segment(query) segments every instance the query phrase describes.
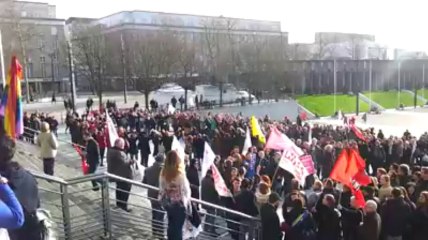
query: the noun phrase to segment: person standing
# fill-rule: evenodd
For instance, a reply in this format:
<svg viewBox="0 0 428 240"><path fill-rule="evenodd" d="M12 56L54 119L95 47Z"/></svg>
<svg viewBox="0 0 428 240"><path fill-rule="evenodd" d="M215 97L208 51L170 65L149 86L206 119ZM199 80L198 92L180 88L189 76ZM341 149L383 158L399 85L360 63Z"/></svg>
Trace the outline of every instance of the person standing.
<svg viewBox="0 0 428 240"><path fill-rule="evenodd" d="M246 214L253 217L257 216L259 213L257 208L255 204L256 199L254 193L251 191L252 187L252 182L248 179L244 179L241 184L241 190L235 198L236 205L239 212ZM240 222L240 228L239 233L240 231L239 240L246 240L246 233L248 233L248 239L253 239L254 235L254 229L255 227L253 221L248 219L242 219Z"/></svg>
<svg viewBox="0 0 428 240"><path fill-rule="evenodd" d="M280 196L275 192L270 194L269 198L267 203L262 206L260 210L260 214L262 225L262 240L282 240L282 233L280 227L280 221L278 215L276 211L280 203Z"/></svg>
<svg viewBox="0 0 428 240"><path fill-rule="evenodd" d="M41 125L41 132L37 139L37 144L40 148L40 153L43 160L43 165L44 173L48 175L54 175L54 167L55 159L57 152L58 144L57 140L55 136L50 130L49 124L47 122L43 122Z"/></svg>
<svg viewBox="0 0 428 240"><path fill-rule="evenodd" d="M394 188L391 193L392 195L392 199L388 199L385 203L381 209L382 227L384 235L387 240L402 240L402 236L404 235L409 218L411 213L411 209L409 205L405 201L402 194L401 190L398 188Z"/></svg>
<svg viewBox="0 0 428 240"><path fill-rule="evenodd" d="M414 240L424 240L427 238L428 234L428 191L425 191L420 194L417 205L417 209L412 215L410 219L411 228Z"/></svg>
<svg viewBox="0 0 428 240"><path fill-rule="evenodd" d="M134 161L128 158L125 152L125 142L123 138L118 138L115 142L114 147L109 149L107 153L107 165L108 173L110 173L118 176L124 178L131 180L133 179L132 168L131 166L134 164ZM120 181L116 180L116 206L121 209L127 212L132 212L128 207L128 202L129 196L132 186L133 185L129 183L124 181Z"/></svg>
<svg viewBox="0 0 428 240"><path fill-rule="evenodd" d="M100 150L98 144L90 134L88 134L84 136L84 138L86 142L86 160L89 167L89 169L88 173L90 174L95 173L98 167L100 160ZM94 192L99 190L99 185L97 181L92 181L93 188Z"/></svg>
<svg viewBox="0 0 428 240"><path fill-rule="evenodd" d="M363 221L358 230L358 232L357 239L362 240L379 240L380 235L381 231L381 220L380 216L377 212L377 206L376 202L372 200L368 200L365 205L364 208L364 216Z"/></svg>
<svg viewBox="0 0 428 240"><path fill-rule="evenodd" d="M100 166L104 166L103 162L104 162L105 153L106 147L107 149L108 143L107 136L105 127L99 127L99 128L96 135L96 139L99 147L100 153Z"/></svg>
<svg viewBox="0 0 428 240"><path fill-rule="evenodd" d="M184 173L180 172L179 168L181 160L176 151L169 151L166 157L165 163L161 171L159 186L159 192L160 190L159 198L162 202L162 204L167 213L168 223L167 236L169 240L183 240L183 227L186 216L186 210L191 209L190 200L191 194L190 185Z"/></svg>
<svg viewBox="0 0 428 240"><path fill-rule="evenodd" d="M340 240L341 230L340 223L341 219L341 215L338 209L335 208L336 203L335 198L332 194L325 194L322 199L321 198L316 207L316 213L314 214L314 218L317 223L318 227L317 239L322 240Z"/></svg>
<svg viewBox="0 0 428 240"><path fill-rule="evenodd" d="M171 98L171 103L174 108L176 108L177 100L174 95L172 99Z"/></svg>
<svg viewBox="0 0 428 240"><path fill-rule="evenodd" d="M159 193L157 190L149 189L147 195L151 203L152 209L152 236L163 240L164 226L163 222L164 220L164 211L160 203L157 199L158 199ZM155 157L155 162L152 166L147 168L144 175L143 183L159 188L159 179L161 170L162 170L164 159L163 153Z"/></svg>
<svg viewBox="0 0 428 240"><path fill-rule="evenodd" d="M141 165L145 167L148 167L148 162L149 156L151 153L149 142L150 139L146 131L144 131L140 133L138 137L138 147L140 151L141 157Z"/></svg>
<svg viewBox="0 0 428 240"><path fill-rule="evenodd" d="M217 191L215 188L214 180L212 176L212 170L210 169L206 172L206 176L202 179L201 186L201 199L209 203L215 204L219 204L219 199L220 199ZM208 206L203 206L203 207L207 212L207 214L205 218L204 230L214 236L217 236L216 229L214 225L216 212L216 209Z"/></svg>

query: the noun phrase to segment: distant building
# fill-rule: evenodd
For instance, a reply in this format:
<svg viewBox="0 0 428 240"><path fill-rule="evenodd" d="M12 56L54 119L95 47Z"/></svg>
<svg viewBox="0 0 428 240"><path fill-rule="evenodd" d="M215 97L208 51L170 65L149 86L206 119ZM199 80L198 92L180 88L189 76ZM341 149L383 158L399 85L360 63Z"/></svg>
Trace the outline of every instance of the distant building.
<svg viewBox="0 0 428 240"><path fill-rule="evenodd" d="M289 45L290 60L317 60L340 59L347 60L372 59L387 60L387 53L388 49L386 47L376 43L374 35L349 33L323 32L315 33L315 43L307 44L294 43Z"/></svg>
<svg viewBox="0 0 428 240"><path fill-rule="evenodd" d="M84 25L89 26L98 26L102 27L106 42L109 42L109 46L115 46L119 49L112 50L120 55L121 37L127 48L138 49L132 45L144 38L149 38L158 34L173 33L174 39L180 39L178 44L185 44L194 51L197 64L191 67L192 73L203 74L207 72L232 72L233 67L235 72L262 71L266 64L256 67L254 53L258 44L272 55L285 53L286 49L282 47L288 45L288 34L281 31L281 25L279 21L267 21L235 18L203 16L171 13L140 11L123 11L98 19L71 18L67 20L67 25L73 34L74 39L78 37L76 32ZM109 76L118 79L105 87L122 88L122 65L118 56L115 64L111 64ZM215 54L217 64L216 69L212 69L208 55L209 49L207 45L208 37L216 40L214 52L220 49L221 54ZM158 72L159 75L166 76L183 74L182 69L174 63L174 66L166 72ZM78 77L77 82L79 89L88 89L88 81ZM132 79L132 68L127 73ZM231 54L235 56L226 58L225 54Z"/></svg>
<svg viewBox="0 0 428 240"><path fill-rule="evenodd" d="M9 66L12 54L17 55L21 63L24 64L24 51L27 59L27 66L25 66L26 74L29 80L30 91L33 97L49 97L53 91L58 92L66 91L68 87L68 71L66 63L67 55L63 49L65 36L64 32L65 20L56 18L56 7L47 3L37 2L15 1L0 2L0 29L2 32L2 39L6 72ZM23 81L23 93L26 93L25 84Z"/></svg>

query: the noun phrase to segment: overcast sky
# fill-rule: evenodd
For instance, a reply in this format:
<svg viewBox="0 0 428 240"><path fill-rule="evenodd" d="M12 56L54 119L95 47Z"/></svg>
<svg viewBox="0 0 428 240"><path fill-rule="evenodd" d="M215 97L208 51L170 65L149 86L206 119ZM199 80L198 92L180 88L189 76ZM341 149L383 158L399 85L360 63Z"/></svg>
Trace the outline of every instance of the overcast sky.
<svg viewBox="0 0 428 240"><path fill-rule="evenodd" d="M375 34L377 41L390 47L395 47L413 50L421 50L428 51L428 1L424 0L39 0L43 2L48 2L57 6L57 16L61 18L76 17L101 17L124 10L143 10L219 16L271 20L281 21L283 31L289 32L290 42L313 42L315 32L324 31L349 32Z"/></svg>

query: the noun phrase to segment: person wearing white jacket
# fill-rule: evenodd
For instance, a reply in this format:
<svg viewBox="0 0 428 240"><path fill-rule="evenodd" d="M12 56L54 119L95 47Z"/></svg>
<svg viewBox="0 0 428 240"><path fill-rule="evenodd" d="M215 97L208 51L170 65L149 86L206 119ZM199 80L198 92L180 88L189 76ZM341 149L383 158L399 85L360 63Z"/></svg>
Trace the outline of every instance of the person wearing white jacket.
<svg viewBox="0 0 428 240"><path fill-rule="evenodd" d="M40 148L40 149L41 158L43 159L43 163L44 173L48 175L54 175L54 165L56 154L57 154L58 142L55 136L50 130L49 124L47 122L43 122L41 126L41 132L38 136L37 140L37 144Z"/></svg>

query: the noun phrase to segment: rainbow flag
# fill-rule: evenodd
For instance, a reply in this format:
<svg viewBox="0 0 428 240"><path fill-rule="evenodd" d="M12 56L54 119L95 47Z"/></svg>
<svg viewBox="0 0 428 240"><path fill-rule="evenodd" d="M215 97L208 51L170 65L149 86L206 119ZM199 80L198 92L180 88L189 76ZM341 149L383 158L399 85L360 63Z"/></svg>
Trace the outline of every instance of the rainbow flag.
<svg viewBox="0 0 428 240"><path fill-rule="evenodd" d="M8 74L6 84L0 106L0 116L3 116L4 129L6 135L12 138L16 138L23 134L23 110L22 105L21 82L23 74L23 70L17 58L13 56L10 68Z"/></svg>

